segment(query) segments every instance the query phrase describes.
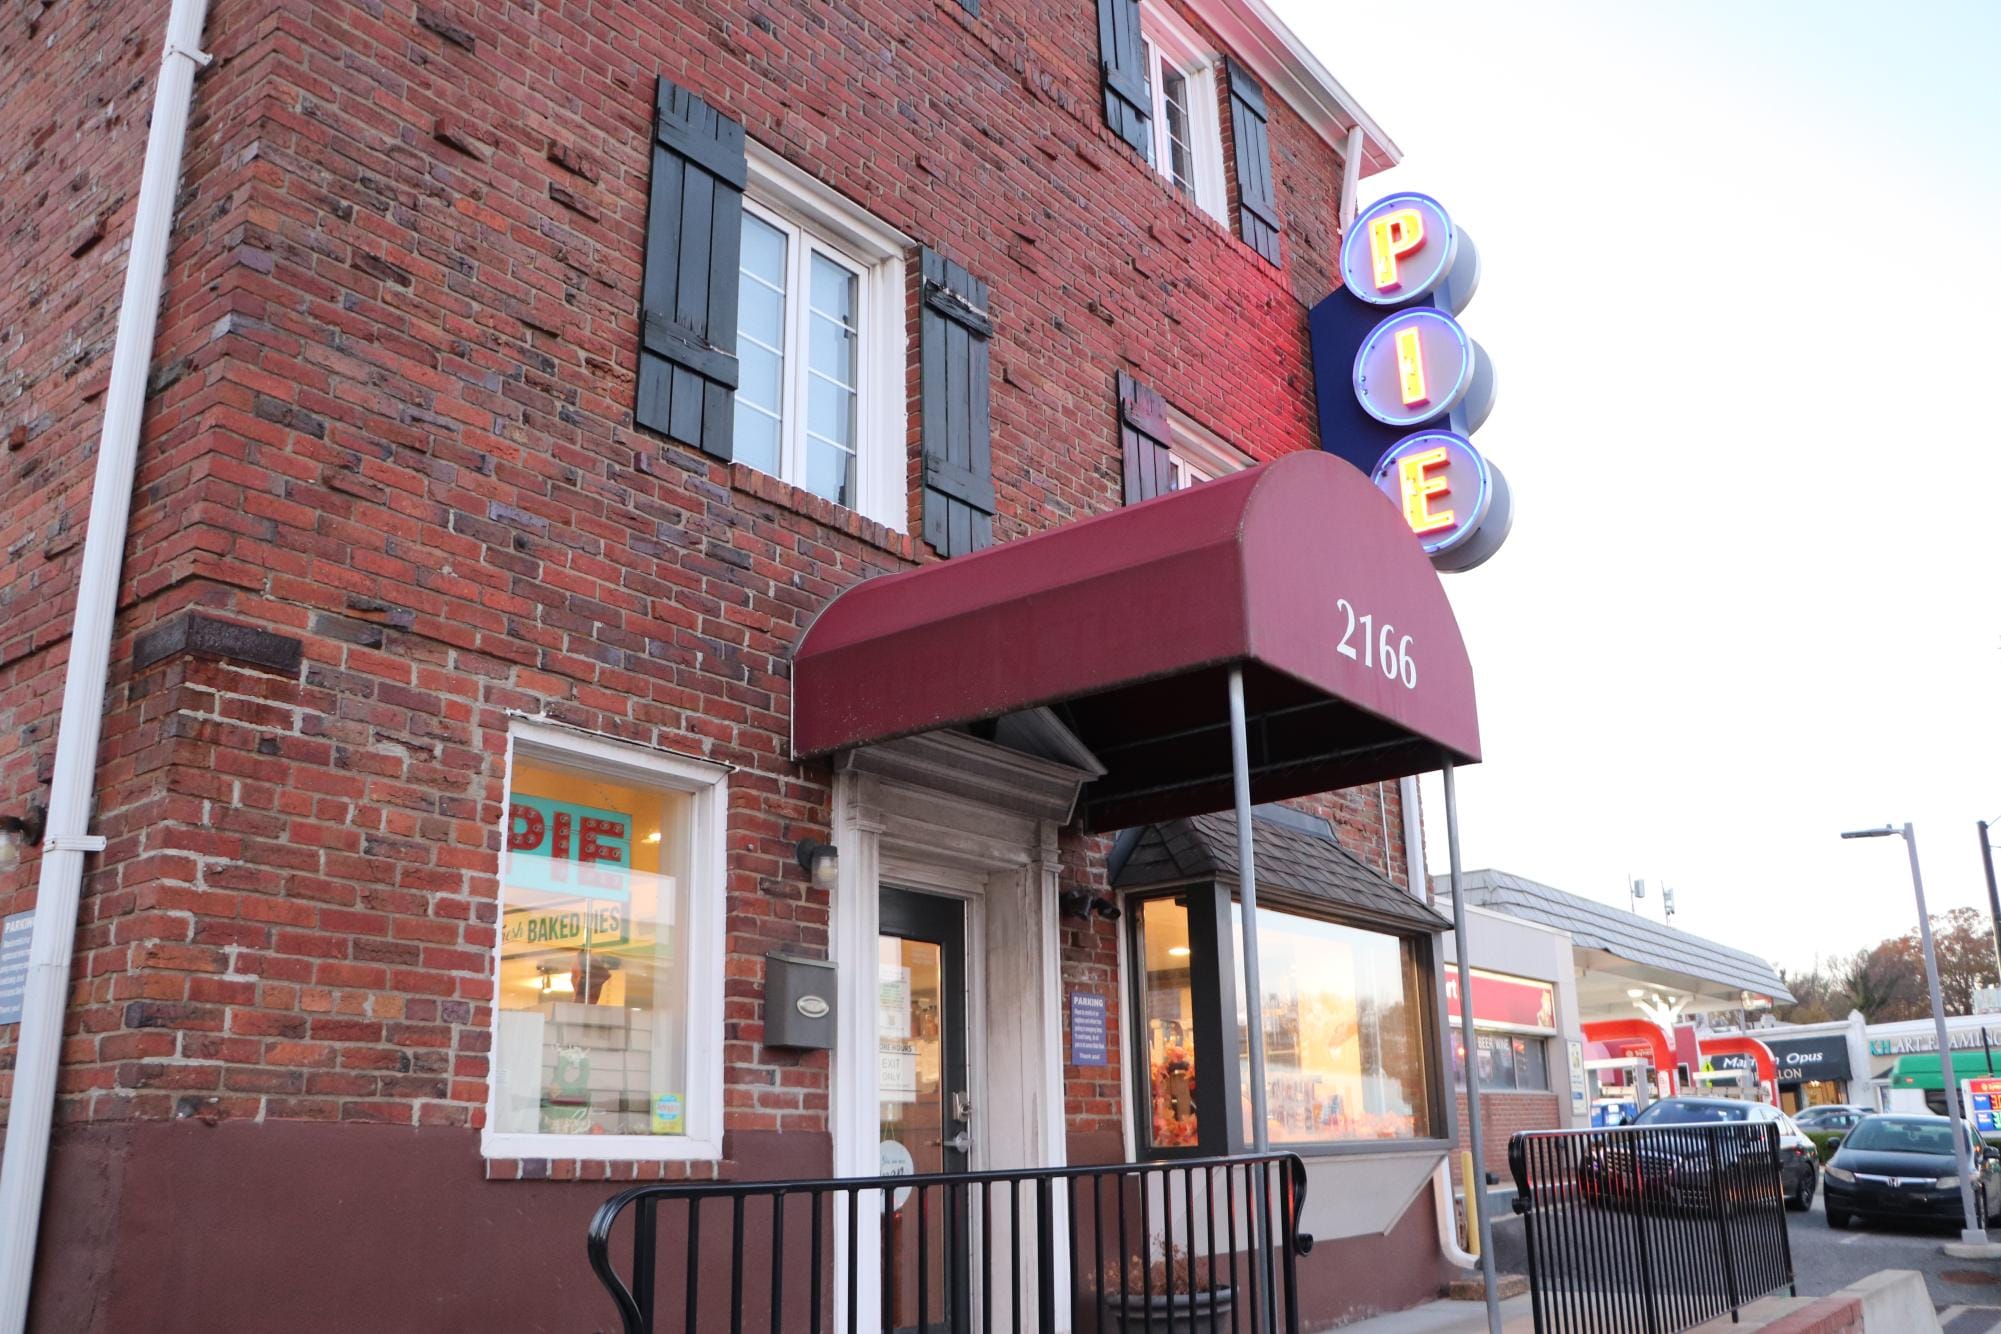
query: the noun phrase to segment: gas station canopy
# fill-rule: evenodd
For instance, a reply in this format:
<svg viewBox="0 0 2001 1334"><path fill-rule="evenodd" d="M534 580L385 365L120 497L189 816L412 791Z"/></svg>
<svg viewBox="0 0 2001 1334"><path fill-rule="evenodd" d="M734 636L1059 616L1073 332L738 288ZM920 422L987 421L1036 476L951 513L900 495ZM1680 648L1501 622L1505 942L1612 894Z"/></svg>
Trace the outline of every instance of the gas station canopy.
<svg viewBox="0 0 2001 1334"><path fill-rule="evenodd" d="M1475 869L1463 875L1468 904L1562 929L1571 935L1577 972L1577 998L1580 1015L1589 1016L1633 1015L1635 1001L1655 997L1682 1002L1678 1011L1684 1015L1762 1007L1795 999L1773 967L1764 959L1646 918L1633 912L1500 871Z"/></svg>

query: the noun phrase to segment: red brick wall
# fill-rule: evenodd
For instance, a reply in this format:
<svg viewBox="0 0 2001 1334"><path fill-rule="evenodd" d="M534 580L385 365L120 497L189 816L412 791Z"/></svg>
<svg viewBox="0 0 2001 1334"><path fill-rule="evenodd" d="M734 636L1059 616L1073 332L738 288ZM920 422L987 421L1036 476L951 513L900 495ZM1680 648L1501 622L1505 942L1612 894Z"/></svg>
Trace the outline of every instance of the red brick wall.
<svg viewBox="0 0 2001 1334"><path fill-rule="evenodd" d="M1509 1183L1507 1150L1510 1137L1518 1131L1559 1129L1567 1127L1562 1096L1552 1092L1491 1091L1481 1094L1482 1148L1486 1170L1499 1176L1503 1185ZM1458 1135L1457 1148L1462 1154L1471 1144L1465 1091L1461 1088L1456 1094ZM1456 1157L1453 1166L1455 1186L1460 1184L1461 1167Z"/></svg>
<svg viewBox="0 0 2001 1334"><path fill-rule="evenodd" d="M154 1078L147 1062L183 1056L183 1030L167 1026L183 1015L191 1054L213 1049L214 1012L197 1008L246 991L215 980L227 935L166 904L179 891L200 887L213 907L260 874L253 855L199 887L198 854L166 829L176 823L214 833L275 803L268 789L231 790L225 775L201 771L199 752L186 743L218 701L186 663L170 666L138 692L126 669L135 636L191 604L216 599L205 577L226 566L227 526L251 523L241 504L227 518L205 489L216 468L202 417L233 397L221 382L240 305L226 291L257 162L250 125L267 45L250 40L262 6L216 5L207 44L226 57L201 82L183 165L121 592L112 686L107 696L93 826L109 840L85 886L58 1115L71 1120L138 1107L165 1116L173 1087L216 1088L216 1073L188 1070ZM0 289L0 426L7 480L0 572L0 811L46 799L83 538L164 19L158 5L109 0L97 4L30 5L0 23L0 105L23 134L10 138L0 197L8 264ZM39 860L31 848L19 868L0 877L0 915L30 908ZM0 1119L7 1115L16 1028L0 1028ZM103 1103L99 1093L153 1083L163 1091L146 1102ZM238 1041L230 1058L256 1065L260 1042ZM221 787L233 800L211 813L206 799ZM254 705L232 700L215 716L242 715Z"/></svg>
<svg viewBox="0 0 2001 1334"><path fill-rule="evenodd" d="M113 841L90 875L63 1085L64 1119L289 1119L477 1126L485 1097L505 715L513 709L736 765L729 819L729 1129L824 1129L827 1062L761 1046L759 958L769 948L824 950L829 906L790 860L793 840L828 831L828 771L785 759L788 653L805 623L841 587L929 556L920 543L634 429L631 413L653 76L659 70L745 122L751 135L992 284L993 443L1001 541L1121 503L1113 373L1125 368L1255 458L1316 444L1304 310L1332 273L1339 161L1286 107L1271 124L1288 262L1276 271L1170 190L1102 126L1093 5L989 1L976 21L950 0L819 6L618 3L571 11L479 0L328 7L301 0L216 0L206 37L218 63L200 78L121 599L98 825ZM18 802L49 761L73 561L108 338L158 38L153 6L61 5L5 27L5 104L39 107L4 190L21 266L0 294L0 428L36 485L7 507L7 629L0 641L0 797ZM175 654L135 671L134 639L189 608L300 641L297 671ZM1394 787L1334 795L1323 804L1359 853L1400 879ZM1112 926L1067 927L1065 979L1119 998ZM1073 1130L1118 1129L1118 1071L1070 1071ZM1077 883L1102 888L1101 843L1069 836L1064 851ZM34 859L0 885L0 910L29 904ZM78 227L102 211L105 237L85 247Z"/></svg>

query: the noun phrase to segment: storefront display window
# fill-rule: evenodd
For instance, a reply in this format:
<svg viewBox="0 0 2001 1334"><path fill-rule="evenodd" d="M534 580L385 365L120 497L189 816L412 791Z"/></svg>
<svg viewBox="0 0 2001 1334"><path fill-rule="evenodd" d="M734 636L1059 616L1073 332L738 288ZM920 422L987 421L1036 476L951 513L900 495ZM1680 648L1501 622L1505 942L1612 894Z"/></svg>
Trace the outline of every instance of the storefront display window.
<svg viewBox="0 0 2001 1334"><path fill-rule="evenodd" d="M1260 907L1258 914L1269 1141L1275 1144L1424 1138L1433 1133L1425 1079L1425 1025L1416 951L1410 939ZM1249 1120L1249 1039L1241 945L1236 960L1241 1096ZM1242 940L1242 907L1232 905L1233 939Z"/></svg>
<svg viewBox="0 0 2001 1334"><path fill-rule="evenodd" d="M1150 1109L1148 1140L1152 1148L1187 1148L1197 1144L1195 1025L1188 910L1185 898L1147 900L1139 906L1139 942L1144 963L1141 986Z"/></svg>
<svg viewBox="0 0 2001 1334"><path fill-rule="evenodd" d="M721 892L710 867L717 780L607 761L603 745L565 749L517 743L510 771L502 853L497 1016L491 1132L504 1136L631 1137L656 1145L712 1135L709 1055L717 1049L711 993L717 940L705 939L719 921L711 900Z"/></svg>

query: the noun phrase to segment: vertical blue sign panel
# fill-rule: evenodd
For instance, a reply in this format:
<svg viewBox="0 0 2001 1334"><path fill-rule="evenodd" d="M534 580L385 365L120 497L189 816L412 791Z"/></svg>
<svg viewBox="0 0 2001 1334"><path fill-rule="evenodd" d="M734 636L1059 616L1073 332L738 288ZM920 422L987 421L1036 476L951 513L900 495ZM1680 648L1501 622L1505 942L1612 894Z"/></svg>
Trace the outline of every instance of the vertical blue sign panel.
<svg viewBox="0 0 2001 1334"><path fill-rule="evenodd" d="M1086 991L1072 991L1069 997L1070 1063L1079 1066L1104 1066L1108 1064L1107 1039L1107 1004L1104 995Z"/></svg>

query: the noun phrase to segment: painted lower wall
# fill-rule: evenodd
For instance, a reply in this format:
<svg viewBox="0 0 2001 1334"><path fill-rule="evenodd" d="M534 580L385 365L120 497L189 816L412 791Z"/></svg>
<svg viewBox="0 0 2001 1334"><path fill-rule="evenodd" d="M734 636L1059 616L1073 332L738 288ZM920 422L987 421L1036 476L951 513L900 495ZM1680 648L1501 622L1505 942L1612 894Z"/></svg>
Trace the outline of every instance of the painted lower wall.
<svg viewBox="0 0 2001 1334"><path fill-rule="evenodd" d="M617 1185L564 1180L486 1180L474 1133L458 1128L189 1122L72 1126L58 1133L30 1327L34 1334L188 1334L283 1329L289 1334L572 1334L617 1331L616 1311L586 1263L584 1239L590 1216ZM1431 1192L1422 1191L1385 1232L1318 1242L1296 1269L1308 1329L1325 1329L1372 1313L1409 1307L1441 1292L1450 1274L1438 1253ZM761 1179L823 1176L832 1160L829 1138L815 1133L736 1132L729 1135L728 1157ZM728 1328L728 1207L705 1222L700 1329ZM745 1236L745 1328L770 1328L771 1260L768 1235L751 1220ZM1116 1136L1085 1134L1069 1142L1078 1162L1119 1158ZM683 1222L662 1211L662 1256L685 1255ZM794 1283L811 1271L796 1253L781 1268Z"/></svg>
<svg viewBox="0 0 2001 1334"><path fill-rule="evenodd" d="M615 1188L561 1180L487 1181L475 1133L457 1128L187 1122L68 1127L58 1133L29 1327L36 1334L196 1334L283 1329L290 1334L520 1334L618 1330L615 1310L585 1260L585 1234L592 1213ZM769 1178L824 1175L831 1157L826 1135L737 1132L728 1136L730 1157ZM711 1283L701 1328L728 1327L719 1280ZM715 1231L708 1273L728 1264L727 1232ZM663 1254L677 1254L678 1225L663 1214ZM747 1264L770 1263L755 1235L748 1237ZM747 1285L753 1301L768 1301L769 1282Z"/></svg>

